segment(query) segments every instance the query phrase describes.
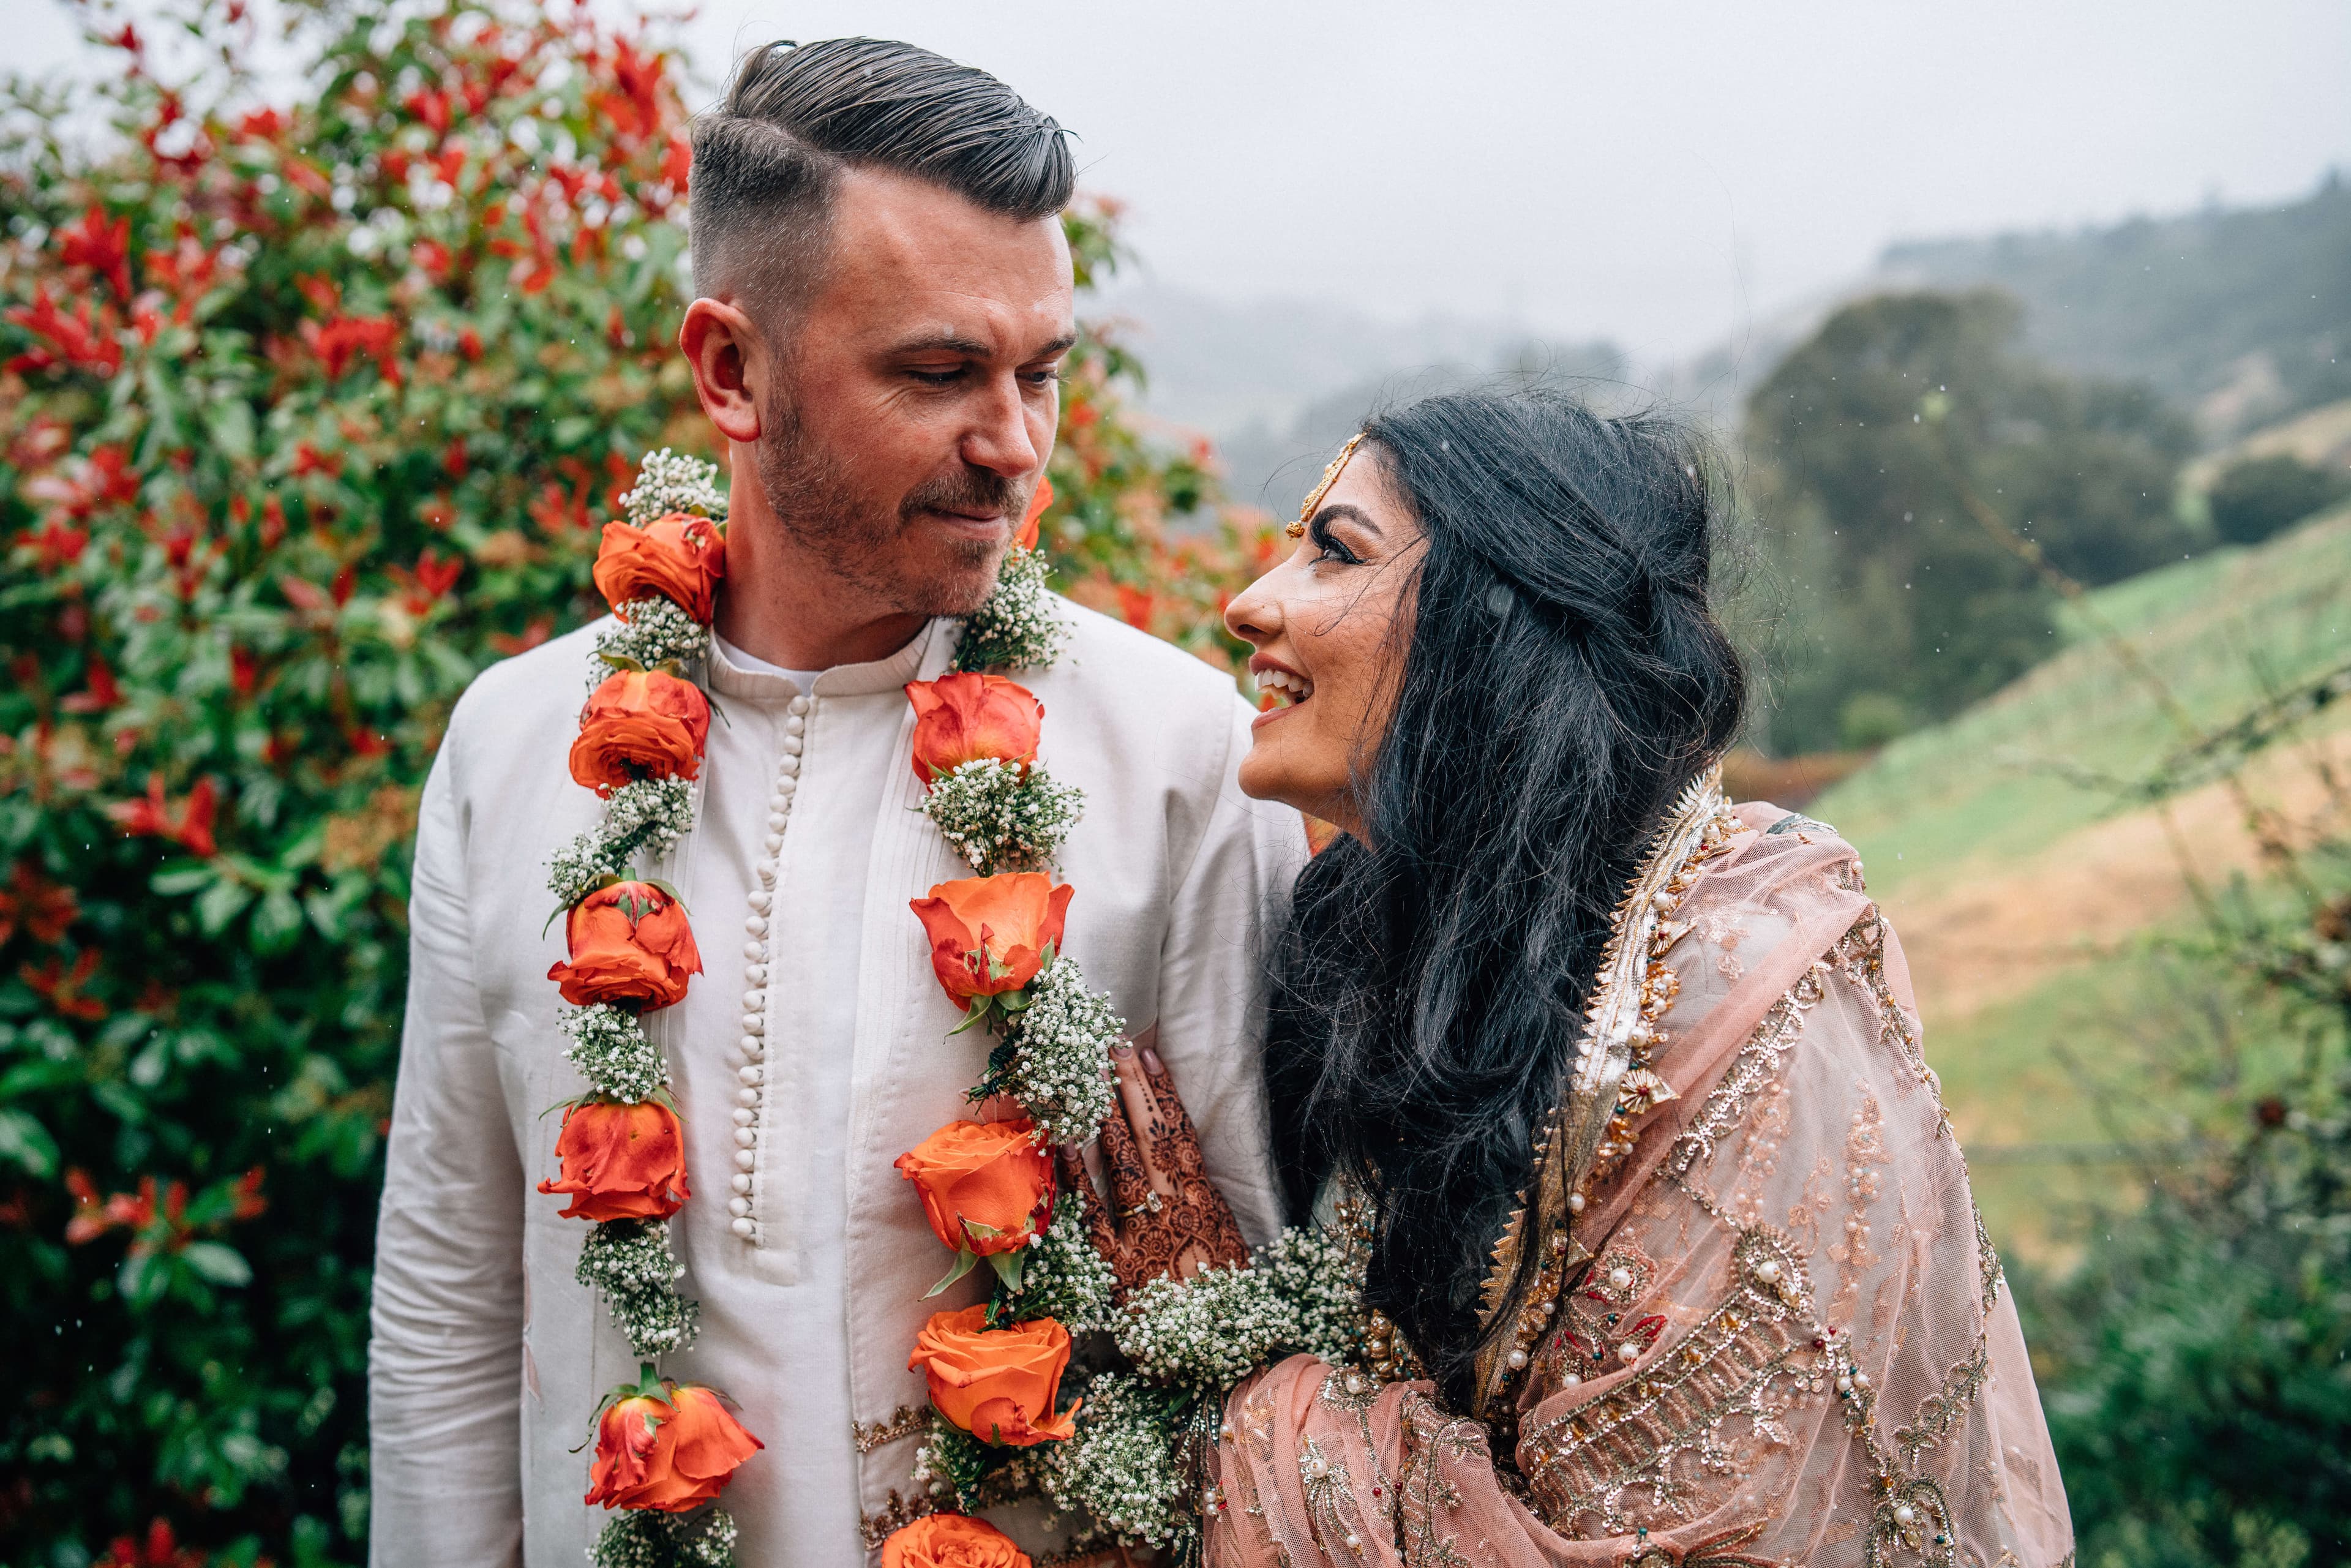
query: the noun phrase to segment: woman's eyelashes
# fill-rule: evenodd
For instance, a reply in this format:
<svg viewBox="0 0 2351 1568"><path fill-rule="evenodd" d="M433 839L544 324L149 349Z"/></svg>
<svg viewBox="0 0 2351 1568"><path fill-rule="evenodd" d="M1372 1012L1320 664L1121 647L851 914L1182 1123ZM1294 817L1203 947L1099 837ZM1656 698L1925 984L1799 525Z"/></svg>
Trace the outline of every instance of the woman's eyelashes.
<svg viewBox="0 0 2351 1568"><path fill-rule="evenodd" d="M1349 565L1361 564L1361 558L1332 532L1327 522L1318 517L1310 526L1310 536L1318 549L1317 559Z"/></svg>

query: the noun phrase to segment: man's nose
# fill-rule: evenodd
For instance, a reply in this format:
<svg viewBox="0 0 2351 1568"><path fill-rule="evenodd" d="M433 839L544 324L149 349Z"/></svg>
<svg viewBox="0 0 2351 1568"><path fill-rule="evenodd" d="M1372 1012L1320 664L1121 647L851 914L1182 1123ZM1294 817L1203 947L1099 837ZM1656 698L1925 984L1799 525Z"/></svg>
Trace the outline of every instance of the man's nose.
<svg viewBox="0 0 2351 1568"><path fill-rule="evenodd" d="M989 469L1008 478L1017 478L1039 471L1045 458L1029 429L1027 408L1016 377L1008 375L988 381L962 442L962 456L972 465Z"/></svg>

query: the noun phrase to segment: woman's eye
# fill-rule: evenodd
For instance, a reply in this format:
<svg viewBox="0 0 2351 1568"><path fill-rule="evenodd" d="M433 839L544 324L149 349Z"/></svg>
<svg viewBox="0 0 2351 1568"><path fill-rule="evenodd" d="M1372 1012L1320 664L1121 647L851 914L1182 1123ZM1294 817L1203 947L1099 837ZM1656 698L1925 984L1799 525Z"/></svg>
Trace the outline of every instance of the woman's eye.
<svg viewBox="0 0 2351 1568"><path fill-rule="evenodd" d="M1318 528L1312 530L1311 537L1317 549L1316 560L1349 565L1361 564L1361 559L1327 529Z"/></svg>

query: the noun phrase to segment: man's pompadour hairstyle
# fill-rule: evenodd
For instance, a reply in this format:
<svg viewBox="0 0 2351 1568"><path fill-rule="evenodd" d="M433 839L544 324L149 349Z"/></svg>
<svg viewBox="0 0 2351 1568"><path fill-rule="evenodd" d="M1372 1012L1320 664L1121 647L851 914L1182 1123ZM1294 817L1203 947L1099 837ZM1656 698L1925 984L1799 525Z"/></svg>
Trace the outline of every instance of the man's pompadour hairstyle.
<svg viewBox="0 0 2351 1568"><path fill-rule="evenodd" d="M731 292L759 307L803 298L821 259L831 196L843 169L878 168L934 183L989 211L1018 219L1046 219L1067 206L1074 187L1074 163L1061 127L987 73L903 42L847 37L800 45L778 41L744 58L723 106L696 119L692 132L690 223L695 288L706 297Z"/></svg>

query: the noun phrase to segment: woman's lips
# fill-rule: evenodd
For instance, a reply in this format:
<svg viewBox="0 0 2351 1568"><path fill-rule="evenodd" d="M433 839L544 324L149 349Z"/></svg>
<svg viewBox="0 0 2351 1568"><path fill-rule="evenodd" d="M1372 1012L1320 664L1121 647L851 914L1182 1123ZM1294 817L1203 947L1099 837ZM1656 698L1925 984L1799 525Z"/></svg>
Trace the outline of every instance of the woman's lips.
<svg viewBox="0 0 2351 1568"><path fill-rule="evenodd" d="M1274 699L1276 705L1260 713L1252 724L1253 729L1302 705L1311 697L1314 686L1309 678L1278 665L1269 665L1254 672L1256 682L1261 694Z"/></svg>

